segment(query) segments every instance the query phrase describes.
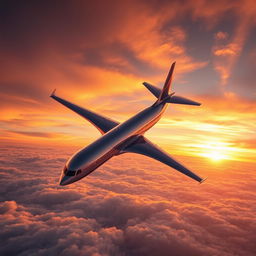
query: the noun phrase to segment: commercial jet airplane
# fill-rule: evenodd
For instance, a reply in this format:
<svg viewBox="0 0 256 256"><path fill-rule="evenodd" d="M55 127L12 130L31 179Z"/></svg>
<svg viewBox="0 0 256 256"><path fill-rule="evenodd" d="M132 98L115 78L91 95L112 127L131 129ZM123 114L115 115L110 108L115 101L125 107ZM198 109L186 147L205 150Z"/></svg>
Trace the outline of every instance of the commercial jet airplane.
<svg viewBox="0 0 256 256"><path fill-rule="evenodd" d="M175 62L171 66L171 67L162 90L146 82L142 83L157 99L152 106L149 107L140 112L126 121L122 123L115 121L81 107L65 100L55 95L55 91L49 96L86 119L96 127L101 132L102 136L91 144L75 153L67 162L62 172L60 179L60 185L67 185L77 181L88 175L112 157L125 153L135 153L150 157L163 163L171 167L197 181L201 183L204 181L201 177L191 171L173 159L170 155L148 140L144 135L144 133L157 123L166 109L168 103L194 105L198 106L202 104L179 96L175 96L173 92L169 93L171 85Z"/></svg>

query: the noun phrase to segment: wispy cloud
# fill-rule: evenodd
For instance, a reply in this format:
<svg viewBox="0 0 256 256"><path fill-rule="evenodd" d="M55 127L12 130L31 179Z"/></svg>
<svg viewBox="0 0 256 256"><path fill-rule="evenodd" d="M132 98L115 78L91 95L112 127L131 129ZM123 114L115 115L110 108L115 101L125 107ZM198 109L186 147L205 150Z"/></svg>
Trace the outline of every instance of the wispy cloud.
<svg viewBox="0 0 256 256"><path fill-rule="evenodd" d="M251 0L243 2L233 2L233 5L231 5L231 9L233 9L234 15L236 18L234 22L235 26L234 31L232 35L228 35L228 32L222 31L217 32L215 36L216 40L215 44L213 47L213 54L216 56L215 61L215 69L220 73L221 79L221 84L226 85L230 77L234 67L240 56L243 50L246 41L250 33L252 28L256 26L255 15L256 11L255 6Z"/></svg>

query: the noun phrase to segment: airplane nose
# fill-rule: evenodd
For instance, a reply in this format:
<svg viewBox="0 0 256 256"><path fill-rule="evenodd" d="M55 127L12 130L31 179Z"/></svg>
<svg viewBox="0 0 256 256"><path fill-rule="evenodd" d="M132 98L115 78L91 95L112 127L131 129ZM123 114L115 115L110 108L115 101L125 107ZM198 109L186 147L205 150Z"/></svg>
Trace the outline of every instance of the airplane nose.
<svg viewBox="0 0 256 256"><path fill-rule="evenodd" d="M64 175L62 175L60 179L60 181L59 185L63 186L68 184L68 182L67 182L69 179L69 177Z"/></svg>

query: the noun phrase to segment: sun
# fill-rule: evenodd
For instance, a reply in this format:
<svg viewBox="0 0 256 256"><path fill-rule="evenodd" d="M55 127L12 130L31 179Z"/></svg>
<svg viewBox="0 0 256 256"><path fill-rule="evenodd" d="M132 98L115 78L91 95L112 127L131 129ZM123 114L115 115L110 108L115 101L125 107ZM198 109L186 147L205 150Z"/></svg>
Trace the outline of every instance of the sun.
<svg viewBox="0 0 256 256"><path fill-rule="evenodd" d="M208 152L210 153L206 153L205 155L208 159L209 158L214 161L219 161L227 158L227 156L220 152Z"/></svg>
<svg viewBox="0 0 256 256"><path fill-rule="evenodd" d="M199 155L200 155L207 158L217 162L222 160L227 159L227 160L232 158L232 148L231 148L226 144L228 143L217 141L212 141L207 143L199 145L200 150L201 148Z"/></svg>

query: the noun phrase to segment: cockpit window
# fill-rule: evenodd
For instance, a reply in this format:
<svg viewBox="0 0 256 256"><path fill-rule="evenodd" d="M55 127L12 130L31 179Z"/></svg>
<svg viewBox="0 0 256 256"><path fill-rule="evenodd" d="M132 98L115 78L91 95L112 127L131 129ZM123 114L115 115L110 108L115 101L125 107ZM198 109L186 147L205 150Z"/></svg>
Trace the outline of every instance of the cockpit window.
<svg viewBox="0 0 256 256"><path fill-rule="evenodd" d="M75 171L67 169L67 168L65 165L64 172L65 176L74 176L82 172L80 171L82 170Z"/></svg>
<svg viewBox="0 0 256 256"><path fill-rule="evenodd" d="M66 174L66 176L75 176L76 172L77 171L74 171L68 170Z"/></svg>
<svg viewBox="0 0 256 256"><path fill-rule="evenodd" d="M64 172L65 176L75 176L76 172L77 171L73 171L68 169L67 168L65 165Z"/></svg>

